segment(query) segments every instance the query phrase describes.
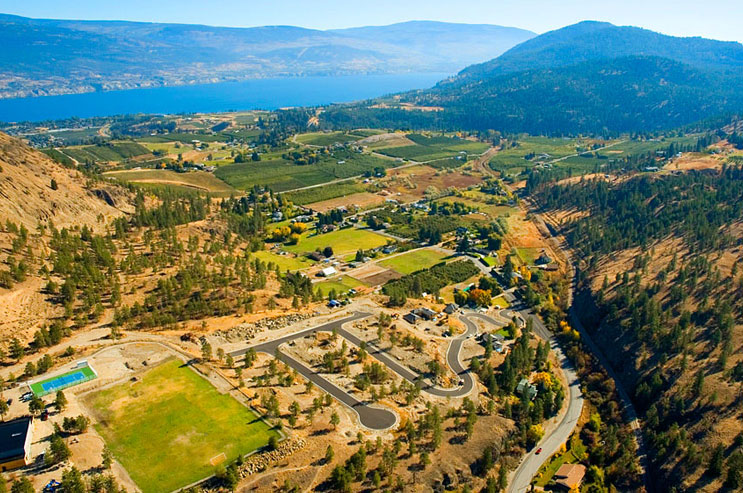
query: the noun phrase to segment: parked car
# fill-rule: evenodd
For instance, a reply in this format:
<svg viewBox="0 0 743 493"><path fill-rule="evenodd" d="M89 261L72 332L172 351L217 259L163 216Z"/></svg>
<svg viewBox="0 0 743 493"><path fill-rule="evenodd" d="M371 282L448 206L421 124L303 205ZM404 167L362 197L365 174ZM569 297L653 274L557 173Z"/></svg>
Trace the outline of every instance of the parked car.
<svg viewBox="0 0 743 493"><path fill-rule="evenodd" d="M542 448L541 447L537 449L535 453L537 455L538 455L542 452Z"/></svg>

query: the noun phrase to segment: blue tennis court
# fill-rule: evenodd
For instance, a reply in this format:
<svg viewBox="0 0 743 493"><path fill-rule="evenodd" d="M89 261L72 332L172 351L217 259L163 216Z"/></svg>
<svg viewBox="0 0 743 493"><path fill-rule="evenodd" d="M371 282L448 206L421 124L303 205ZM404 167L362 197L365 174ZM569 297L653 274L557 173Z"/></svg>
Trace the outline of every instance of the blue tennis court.
<svg viewBox="0 0 743 493"><path fill-rule="evenodd" d="M96 378L95 372L88 365L81 368L73 370L69 372L49 379L34 383L30 385L31 390L38 396L46 395Z"/></svg>

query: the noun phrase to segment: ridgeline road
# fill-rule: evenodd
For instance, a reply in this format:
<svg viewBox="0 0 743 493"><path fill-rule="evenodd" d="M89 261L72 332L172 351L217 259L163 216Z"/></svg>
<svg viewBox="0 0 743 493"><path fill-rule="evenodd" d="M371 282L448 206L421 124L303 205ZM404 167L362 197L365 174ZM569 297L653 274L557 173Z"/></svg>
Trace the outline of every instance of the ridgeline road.
<svg viewBox="0 0 743 493"><path fill-rule="evenodd" d="M351 316L298 332L270 341L241 349L228 353L234 358L242 356L251 348L256 351L274 355L280 353L281 360L317 386L357 413L362 425L373 430L384 430L396 425L397 416L389 410L374 406L359 400L346 391L333 384L311 368L280 350L282 344L311 335L319 331L335 331L342 337L358 347L364 342L354 334L342 327L347 323L366 318L371 315L363 312L355 312ZM445 389L428 384L420 390L439 397L462 397L471 393L475 386L475 378L460 360L460 352L466 339L477 336L478 329L476 324L470 320L470 317L482 319L498 327L506 325L490 317L477 313L464 313L460 317L467 327L465 333L453 339L447 351L447 363L451 369L459 378L462 383L457 388ZM372 343L366 342L366 349L368 354L411 383L422 382L421 376L391 356L384 350Z"/></svg>

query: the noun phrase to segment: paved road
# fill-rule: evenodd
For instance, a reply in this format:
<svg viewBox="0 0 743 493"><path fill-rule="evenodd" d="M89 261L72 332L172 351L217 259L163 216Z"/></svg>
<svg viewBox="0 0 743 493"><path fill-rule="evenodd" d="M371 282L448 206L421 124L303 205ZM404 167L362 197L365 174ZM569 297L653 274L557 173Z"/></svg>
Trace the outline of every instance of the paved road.
<svg viewBox="0 0 743 493"><path fill-rule="evenodd" d="M312 369L296 359L280 351L279 346L284 343L307 336L319 331L333 331L334 329L340 333L344 324L366 318L371 314L360 312L356 312L351 316L298 332L267 342L251 346L228 353L234 358L244 355L251 348L258 352L273 354L280 353L281 360L317 386L351 409L357 414L362 425L372 430L383 430L393 427L397 422L397 416L389 410L374 406L360 400L324 378Z"/></svg>
<svg viewBox="0 0 743 493"><path fill-rule="evenodd" d="M541 319L535 315L518 300L512 307L518 311L525 320L531 319L534 332L541 338L549 342L551 348L557 357L568 385L568 409L557 426L551 433L543 438L523 459L520 465L514 474L507 491L511 493L529 491L532 479L540 468L568 439L573 431L582 412L584 401L580 388L580 384L575 369L569 360L564 354L555 337L544 325ZM543 449L539 454L535 453L539 448Z"/></svg>
<svg viewBox="0 0 743 493"><path fill-rule="evenodd" d="M342 327L347 323L366 318L371 315L363 312L356 312L351 316L281 337L277 339L238 350L229 353L234 359L242 356L251 348L258 352L273 354L280 353L280 359L317 386L356 412L362 425L372 430L383 430L395 426L398 417L389 410L359 400L348 392L333 384L311 368L294 358L280 351L280 345L296 339L305 337L319 331L335 331L354 345L360 346L362 342L360 338ZM464 313L460 317L467 327L465 333L453 338L447 351L447 365L461 378L462 384L455 388L447 389L437 387L429 383L421 388L424 392L441 397L461 397L469 394L475 386L475 379L459 358L463 344L466 340L477 335L478 327L470 318L480 318L499 327L505 324L480 313ZM421 376L403 364L373 343L367 343L366 347L368 354L411 383L419 382L423 383Z"/></svg>

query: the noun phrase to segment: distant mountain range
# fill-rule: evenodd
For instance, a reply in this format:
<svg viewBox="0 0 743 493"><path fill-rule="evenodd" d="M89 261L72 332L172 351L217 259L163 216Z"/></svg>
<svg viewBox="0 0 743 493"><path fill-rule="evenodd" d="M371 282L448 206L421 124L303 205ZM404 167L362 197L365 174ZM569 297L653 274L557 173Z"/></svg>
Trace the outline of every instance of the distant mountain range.
<svg viewBox="0 0 743 493"><path fill-rule="evenodd" d="M378 125L419 127L493 129L509 132L560 133L645 131L677 127L723 113L743 111L743 44L705 39L673 37L634 27L622 27L600 22L583 22L529 39L489 61L467 67L456 76L441 82L433 88L398 95L397 100L426 107L441 107L445 111L411 112L409 106L398 110L391 103L378 111L379 104L338 107L335 113L345 113L338 119L331 113L325 114L325 119Z"/></svg>
<svg viewBox="0 0 743 493"><path fill-rule="evenodd" d="M420 21L383 26L323 31L287 26L272 26L249 28L230 28L193 25L107 21L43 20L0 14L0 97L17 97L238 80L257 77L430 72L453 73L468 65L485 61L536 35L532 31L491 25L473 25Z"/></svg>

